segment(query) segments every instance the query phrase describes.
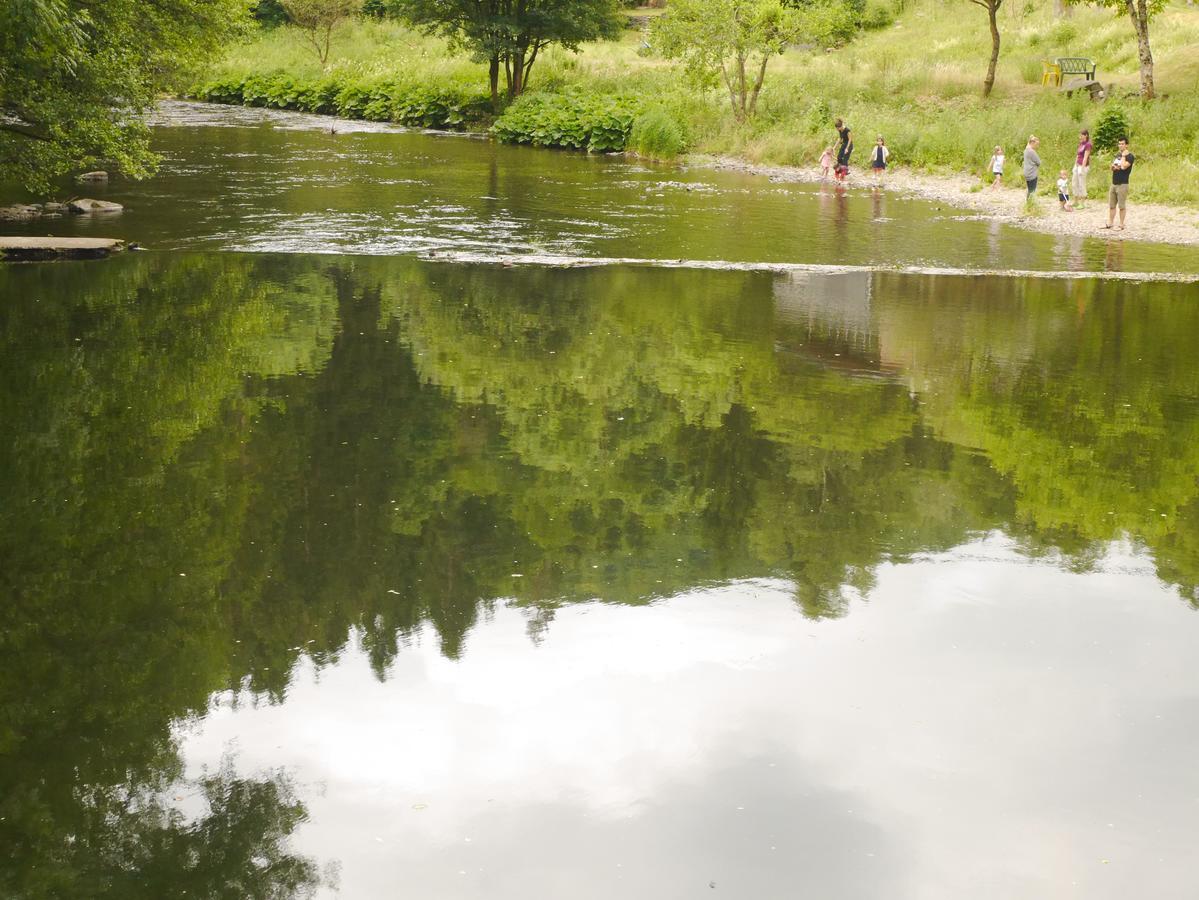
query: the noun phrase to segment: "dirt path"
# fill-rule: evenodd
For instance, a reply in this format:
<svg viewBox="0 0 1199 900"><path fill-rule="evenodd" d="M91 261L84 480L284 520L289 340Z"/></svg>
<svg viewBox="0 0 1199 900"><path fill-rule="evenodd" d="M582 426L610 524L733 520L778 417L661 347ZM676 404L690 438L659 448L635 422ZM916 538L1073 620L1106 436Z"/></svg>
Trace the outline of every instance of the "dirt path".
<svg viewBox="0 0 1199 900"><path fill-rule="evenodd" d="M1026 210L1023 190L1007 188L974 190L979 184L978 177L967 175L942 176L917 173L900 168L887 171L883 187L899 193L974 211L984 217L1031 230L1055 234L1080 235L1117 240L1134 240L1199 246L1199 213L1179 207L1137 202L1134 177L1128 203L1127 226L1124 231L1106 229L1108 180L1106 171L1092 169L1089 180L1090 198L1083 208L1071 212L1061 211L1055 198L1037 197L1038 213L1030 216ZM820 169L755 164L728 157L693 157L688 163L695 167L705 167L763 175L777 182L820 183ZM869 188L874 184L870 175L859 171L851 175L848 184L854 188Z"/></svg>

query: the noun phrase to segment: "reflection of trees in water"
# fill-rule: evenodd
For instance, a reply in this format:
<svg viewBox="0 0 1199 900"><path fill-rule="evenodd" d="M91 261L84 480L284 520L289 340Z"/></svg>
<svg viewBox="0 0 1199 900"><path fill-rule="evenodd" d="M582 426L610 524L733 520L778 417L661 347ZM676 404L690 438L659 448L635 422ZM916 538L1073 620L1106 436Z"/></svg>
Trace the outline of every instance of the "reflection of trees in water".
<svg viewBox="0 0 1199 900"><path fill-rule="evenodd" d="M229 897L250 898L291 898L311 896L321 884L334 881L335 871L321 872L311 860L285 850L288 837L307 814L288 779L280 773L254 779L237 778L230 761L218 772L190 781L172 778L170 772L152 766L129 774L124 782L114 785L79 784L73 780L9 782L3 804L7 857L0 871L0 887L6 897L109 898ZM197 808L197 814L187 814L185 807Z"/></svg>
<svg viewBox="0 0 1199 900"><path fill-rule="evenodd" d="M0 826L6 893L46 893L31 873L61 873L60 895L76 894L131 842L145 852L130 878L192 878L198 822L176 818L165 800L179 774L170 723L205 712L211 692L231 688L278 698L298 657L335 661L353 628L381 676L403 644L431 624L447 656L461 655L474 625L503 597L528 608L530 636L540 639L561 603L589 599L635 604L725 579L774 575L790 578L805 616L841 616L851 593L868 593L878 566L1001 528L1035 552L1058 550L1078 569L1091 565L1111 539L1130 535L1153 551L1161 574L1193 597L1199 565L1195 419L1194 304L1171 302L1178 287L875 277L860 296L839 296L849 281L780 280L761 274L624 269L566 271L227 255L128 258L99 268L28 267L1 272L0 361L0 415L12 437L0 450L0 580L13 601L0 609ZM225 772L210 819L229 837L228 860L278 860L243 895L270 896L313 882L312 866L283 849L303 810L278 778L239 783Z"/></svg>
<svg viewBox="0 0 1199 900"><path fill-rule="evenodd" d="M317 882L312 864L285 851L285 841L304 811L280 776L241 781L224 771L190 786L203 797L204 813L194 820L179 813L171 800L182 784L170 728L172 720L207 709L209 693L229 679L228 634L220 628L220 592L253 486L237 475L258 404L242 394L242 373L249 364L275 372L280 362L262 349L304 319L244 262L231 257L177 257L169 264L138 256L113 267L28 267L4 272L0 290L7 300L0 323L0 407L10 438L0 446L0 571L7 599L0 612L0 893L7 897L177 896L190 885L193 896L295 896ZM320 346L305 332L300 355L283 353L292 362L312 359Z"/></svg>

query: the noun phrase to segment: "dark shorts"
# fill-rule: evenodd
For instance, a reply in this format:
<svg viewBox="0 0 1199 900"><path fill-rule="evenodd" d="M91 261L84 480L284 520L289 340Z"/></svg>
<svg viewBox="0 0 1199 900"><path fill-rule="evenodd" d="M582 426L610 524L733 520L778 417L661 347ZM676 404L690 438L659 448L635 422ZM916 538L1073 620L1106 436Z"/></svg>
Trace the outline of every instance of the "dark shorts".
<svg viewBox="0 0 1199 900"><path fill-rule="evenodd" d="M885 162L872 162L872 169L877 170L885 170L887 166Z"/></svg>
<svg viewBox="0 0 1199 900"><path fill-rule="evenodd" d="M1063 193L1059 192L1058 196L1059 202L1064 203L1069 202L1069 196Z"/></svg>

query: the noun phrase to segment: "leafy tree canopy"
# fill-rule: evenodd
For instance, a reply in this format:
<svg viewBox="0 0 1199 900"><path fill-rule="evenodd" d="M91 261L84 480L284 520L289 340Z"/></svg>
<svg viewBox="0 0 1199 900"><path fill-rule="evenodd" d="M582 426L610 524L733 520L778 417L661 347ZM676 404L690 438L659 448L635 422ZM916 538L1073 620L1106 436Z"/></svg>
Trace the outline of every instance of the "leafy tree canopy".
<svg viewBox="0 0 1199 900"><path fill-rule="evenodd" d="M445 36L456 46L469 52L479 61L489 61L492 96L498 102L499 73L503 69L509 100L525 91L534 64L541 50L554 43L574 51L584 42L618 36L622 21L620 0L391 0L391 8L395 14L428 32Z"/></svg>
<svg viewBox="0 0 1199 900"><path fill-rule="evenodd" d="M803 43L824 44L832 42L853 28L854 14L852 8L841 0L812 0L801 5L791 5L778 0L674 0L666 14L655 23L654 40L657 47L667 58L680 60L690 75L700 84L710 86L722 85L727 91L735 114L741 121L754 114L770 58L784 52L789 45Z"/></svg>
<svg viewBox="0 0 1199 900"><path fill-rule="evenodd" d="M237 29L246 18L248 0L107 0L101 4L79 0L6 0L0 7L0 178L20 180L33 190L46 191L52 178L74 169L106 165L138 178L151 170L156 159L148 147L148 131L139 117L180 71L199 63Z"/></svg>

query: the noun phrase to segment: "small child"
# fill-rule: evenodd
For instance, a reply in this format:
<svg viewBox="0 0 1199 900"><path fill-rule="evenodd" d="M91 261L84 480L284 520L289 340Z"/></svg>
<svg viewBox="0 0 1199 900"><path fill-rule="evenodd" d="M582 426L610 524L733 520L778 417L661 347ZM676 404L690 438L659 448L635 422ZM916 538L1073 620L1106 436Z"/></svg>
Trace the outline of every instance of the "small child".
<svg viewBox="0 0 1199 900"><path fill-rule="evenodd" d="M883 136L879 135L876 139L876 145L872 153L871 162L871 166L874 177L876 183L880 181L887 167L887 161L889 157L889 151L885 144Z"/></svg>
<svg viewBox="0 0 1199 900"><path fill-rule="evenodd" d="M826 148L820 158L820 164L822 172L822 181L828 180L833 164L833 149L831 146Z"/></svg>
<svg viewBox="0 0 1199 900"><path fill-rule="evenodd" d="M1001 146L996 145L989 164L990 170L994 177L991 186L993 190L1000 188L1002 181L1005 159L1004 152Z"/></svg>
<svg viewBox="0 0 1199 900"><path fill-rule="evenodd" d="M1064 168L1059 171L1059 177L1057 181L1058 198L1061 209L1065 211L1073 211L1074 208L1070 201L1070 182L1067 171Z"/></svg>

